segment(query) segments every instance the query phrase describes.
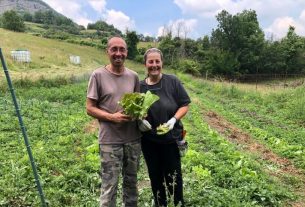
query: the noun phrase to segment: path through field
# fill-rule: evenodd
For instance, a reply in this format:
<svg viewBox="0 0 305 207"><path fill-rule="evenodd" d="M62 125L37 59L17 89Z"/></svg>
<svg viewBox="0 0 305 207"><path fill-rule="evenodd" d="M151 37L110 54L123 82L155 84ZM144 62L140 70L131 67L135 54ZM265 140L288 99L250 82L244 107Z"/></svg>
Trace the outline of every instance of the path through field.
<svg viewBox="0 0 305 207"><path fill-rule="evenodd" d="M248 133L244 132L225 119L221 116L214 112L205 108L196 98L193 102L197 104L201 105L203 117L209 125L212 128L221 134L231 142L235 144L248 154L252 155L256 157L258 162L262 162L267 163L270 165L276 166L276 168L271 170L267 168L264 170L271 176L277 178L279 182L286 183L291 190L297 195L299 196L299 200L286 204L295 207L301 207L305 206L305 177L304 172L294 166L292 162L288 158L283 158L273 152L265 146L252 138ZM290 186L285 179L287 176L291 177L291 176L298 180L298 185Z"/></svg>
<svg viewBox="0 0 305 207"><path fill-rule="evenodd" d="M233 143L241 150L246 154L254 157L263 167L265 172L274 178L279 182L283 183L292 191L300 197L294 202L287 203L287 206L297 207L301 207L305 206L305 176L303 171L294 166L292 162L288 159L282 157L278 155L261 143L254 139L247 133L238 128L233 124L228 121L223 117L215 112L208 109L202 103L197 98L193 99L193 103L199 105L202 111L201 112L204 119L209 125L213 129ZM98 127L98 121L93 120L84 127L84 130L88 133L97 133ZM141 180L139 183L139 187L140 189L149 187L149 182L146 180ZM298 181L291 183L288 178L292 178Z"/></svg>

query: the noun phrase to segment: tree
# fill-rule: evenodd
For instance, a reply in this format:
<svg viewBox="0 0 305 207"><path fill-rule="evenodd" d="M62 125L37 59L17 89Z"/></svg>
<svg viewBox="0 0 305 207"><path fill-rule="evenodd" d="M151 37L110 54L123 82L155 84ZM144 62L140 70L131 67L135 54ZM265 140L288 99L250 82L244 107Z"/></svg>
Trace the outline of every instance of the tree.
<svg viewBox="0 0 305 207"><path fill-rule="evenodd" d="M139 43L139 39L138 36L135 31L127 31L126 34L126 41L128 49L128 54L127 58L132 60L136 57L138 53L137 48L137 44Z"/></svg>
<svg viewBox="0 0 305 207"><path fill-rule="evenodd" d="M286 65L284 56L283 49L280 42L276 41L269 40L265 42L263 49L261 52L260 65L262 66L258 69L260 69L260 73L270 74L274 73L277 74L284 73L286 69Z"/></svg>
<svg viewBox="0 0 305 207"><path fill-rule="evenodd" d="M199 76L201 75L199 70L200 66L199 65L195 60L187 59L180 59L179 62L178 66L177 66L179 70L184 72L187 73L191 74L195 76Z"/></svg>
<svg viewBox="0 0 305 207"><path fill-rule="evenodd" d="M187 39L184 39L184 55L188 58L193 58L195 54L198 50L199 46L195 40L189 38L185 38Z"/></svg>
<svg viewBox="0 0 305 207"><path fill-rule="evenodd" d="M14 31L19 32L24 32L25 30L25 25L23 20L15 11L11 10L3 13L2 21L3 27L3 28Z"/></svg>
<svg viewBox="0 0 305 207"><path fill-rule="evenodd" d="M287 35L283 38L281 42L283 53L284 59L286 64L286 68L285 73L292 73L299 72L304 66L304 57L302 56L304 53L304 45L303 41L295 32L295 27L291 26L290 26L288 30Z"/></svg>
<svg viewBox="0 0 305 207"><path fill-rule="evenodd" d="M209 49L211 44L210 45L210 40L208 36L206 35L202 38L204 39L198 40L199 46L199 48L203 50L207 50Z"/></svg>
<svg viewBox="0 0 305 207"><path fill-rule="evenodd" d="M159 49L162 51L163 55L163 59L164 59L163 63L166 65L173 65L173 64L178 62L178 49L179 49L177 45L175 45L175 41L171 39L171 34L166 35L168 36L163 36L162 39L159 44Z"/></svg>
<svg viewBox="0 0 305 207"><path fill-rule="evenodd" d="M259 25L257 18L256 12L252 10L245 10L241 13L234 15L229 14L227 11L224 10L218 14L216 18L219 23L218 28L212 31L211 43L213 47L221 49L225 51L229 51L240 63L239 73L240 72L244 74L249 73L256 73L260 57L260 53L263 47L264 43L264 34Z"/></svg>
<svg viewBox="0 0 305 207"><path fill-rule="evenodd" d="M34 22L37 23L43 23L44 17L44 13L40 10L36 12L35 11L34 18Z"/></svg>
<svg viewBox="0 0 305 207"><path fill-rule="evenodd" d="M91 24L90 22L87 26L87 29L93 29L102 31L104 33L108 32L112 35L120 35L121 37L122 33L122 32L114 27L113 25L109 25L104 21L100 20L96 22Z"/></svg>
<svg viewBox="0 0 305 207"><path fill-rule="evenodd" d="M228 77L233 76L240 75L240 74L238 70L239 67L239 63L235 56L231 52L217 49L210 49L212 50L206 51L205 56L206 54L205 60L200 72L203 74L207 72L207 70L209 74L216 75L220 75Z"/></svg>
<svg viewBox="0 0 305 207"><path fill-rule="evenodd" d="M45 10L43 17L43 23L46 24L51 25L55 25L56 23L56 17L54 13L50 10L46 11ZM61 25L59 24L58 24L56 25Z"/></svg>
<svg viewBox="0 0 305 207"><path fill-rule="evenodd" d="M28 12L27 12L23 14L23 20L29 22L33 22L33 15Z"/></svg>

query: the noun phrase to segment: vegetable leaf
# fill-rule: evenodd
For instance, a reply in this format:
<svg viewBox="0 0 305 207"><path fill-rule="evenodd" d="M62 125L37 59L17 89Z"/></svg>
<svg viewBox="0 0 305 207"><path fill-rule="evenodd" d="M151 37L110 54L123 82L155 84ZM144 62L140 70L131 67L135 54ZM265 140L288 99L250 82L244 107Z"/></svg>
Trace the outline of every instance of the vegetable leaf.
<svg viewBox="0 0 305 207"><path fill-rule="evenodd" d="M152 104L158 100L160 99L157 95L153 94L149 91L148 90L145 94L143 93L136 93L138 92L124 94L124 95L119 102L119 104L123 107L124 111L124 113L130 116L134 119L142 119L146 117L148 110Z"/></svg>
<svg viewBox="0 0 305 207"><path fill-rule="evenodd" d="M169 132L169 128L167 124L165 123L163 124L158 126L157 129L157 135L161 135L165 134Z"/></svg>

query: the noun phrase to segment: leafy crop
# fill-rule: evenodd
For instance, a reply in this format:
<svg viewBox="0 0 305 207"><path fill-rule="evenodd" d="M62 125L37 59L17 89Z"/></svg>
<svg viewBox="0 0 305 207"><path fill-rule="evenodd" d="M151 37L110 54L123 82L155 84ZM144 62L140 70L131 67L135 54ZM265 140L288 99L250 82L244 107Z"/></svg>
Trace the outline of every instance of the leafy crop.
<svg viewBox="0 0 305 207"><path fill-rule="evenodd" d="M295 195L292 190L293 186L287 182L283 182L269 172L264 161L259 160L209 127L202 114L205 107L216 110L225 115L231 115L231 120L249 129L250 134L258 134L257 139L263 143L269 143L272 137L277 137L276 144L268 144L271 150L286 148L285 153L290 154L287 158L294 156L301 162L302 160L304 132L283 119L278 110L266 111L263 101L259 108L251 99L246 99L242 102L234 96L222 98L226 94L213 91L213 87L194 87L197 82L187 80L185 85L194 103L183 120L185 127L188 131L187 138L189 150L182 159L182 170L184 185L184 198L187 206L198 206L217 207L223 206L246 207L271 206L287 206L286 202L295 199ZM84 103L86 97L84 92L88 83L75 83L53 86L57 84L48 84L48 87L34 85L24 88L17 86L17 96L28 133L46 198L51 206L99 206L100 183L99 172L100 168L99 147L97 143L96 130L98 126L93 124L92 119L86 115ZM22 139L9 92L5 91L0 96L0 141L0 206L39 206L39 202L28 157ZM145 162L142 158L138 174L139 194L139 206L151 206L152 194ZM118 189L117 206L122 206L122 186L120 181ZM252 112L252 105L255 110L256 114L239 109L245 107ZM275 127L280 123L285 123L285 128ZM271 106L278 106L270 101L267 105ZM209 89L214 92L209 96ZM266 116L272 112L273 117Z"/></svg>
<svg viewBox="0 0 305 207"><path fill-rule="evenodd" d="M158 135L162 135L165 134L169 132L169 128L167 124L165 123L163 124L158 126L157 129L157 133Z"/></svg>
<svg viewBox="0 0 305 207"><path fill-rule="evenodd" d="M143 93L136 93L138 92L133 93L129 93L125 94L119 102L119 104L123 107L124 111L124 113L130 116L134 119L142 119L146 117L147 116L147 112L150 106L160 98L157 95L153 94L149 91L148 90L145 94Z"/></svg>

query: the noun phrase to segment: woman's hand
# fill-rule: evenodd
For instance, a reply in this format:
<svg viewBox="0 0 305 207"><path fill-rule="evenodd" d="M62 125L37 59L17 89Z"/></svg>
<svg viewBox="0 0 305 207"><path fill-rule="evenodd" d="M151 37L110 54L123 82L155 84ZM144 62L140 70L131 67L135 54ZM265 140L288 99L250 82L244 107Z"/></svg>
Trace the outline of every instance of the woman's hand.
<svg viewBox="0 0 305 207"><path fill-rule="evenodd" d="M151 130L152 128L151 129L151 125L147 120L143 119L145 120L138 120L138 125L139 129L141 132L145 132Z"/></svg>
<svg viewBox="0 0 305 207"><path fill-rule="evenodd" d="M173 117L169 120L168 120L166 124L170 131L171 130L173 129L175 124L177 120L175 117Z"/></svg>

